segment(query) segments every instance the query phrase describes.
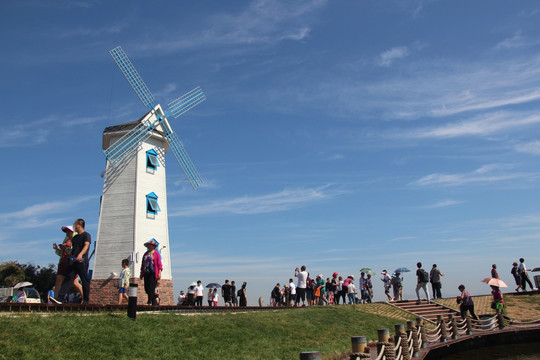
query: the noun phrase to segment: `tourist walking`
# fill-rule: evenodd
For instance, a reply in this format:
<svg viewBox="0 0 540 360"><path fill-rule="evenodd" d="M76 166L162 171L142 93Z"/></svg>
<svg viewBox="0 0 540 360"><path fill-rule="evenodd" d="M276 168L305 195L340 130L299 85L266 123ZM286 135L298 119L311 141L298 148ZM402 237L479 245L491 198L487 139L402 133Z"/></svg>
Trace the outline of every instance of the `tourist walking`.
<svg viewBox="0 0 540 360"><path fill-rule="evenodd" d="M127 292L129 287L131 275L131 271L129 267L129 260L127 259L123 259L122 262L122 270L119 277L119 292L118 305L121 305L124 298L127 302L129 300Z"/></svg>
<svg viewBox="0 0 540 360"><path fill-rule="evenodd" d="M89 300L90 280L88 277L88 269L89 263L88 252L91 242L91 237L89 233L85 231L85 221L82 219L78 219L74 222L73 229L77 233L72 240L72 249L70 257L68 260L67 273L58 294L59 298L62 299L69 290L75 278L78 275L82 283L83 295L82 302L87 304Z"/></svg>
<svg viewBox="0 0 540 360"><path fill-rule="evenodd" d="M241 288L238 292L239 302L239 306L244 307L248 306L247 305L247 296L246 292L247 282L244 282L241 287Z"/></svg>
<svg viewBox="0 0 540 360"><path fill-rule="evenodd" d="M354 285L354 277L352 276L351 275L350 280L347 286L347 291L349 300L349 304L355 304L356 302L356 289Z"/></svg>
<svg viewBox="0 0 540 360"><path fill-rule="evenodd" d="M388 274L386 269L381 272L381 273L383 276L381 279L382 282L383 280L384 292L388 299L388 301L392 301L393 299L390 293L391 283L391 278Z"/></svg>
<svg viewBox="0 0 540 360"><path fill-rule="evenodd" d="M521 283L521 278L518 270L518 266L517 262L513 262L513 267L512 265L511 274L513 275L517 288L514 290L518 293L521 288L522 290Z"/></svg>
<svg viewBox="0 0 540 360"><path fill-rule="evenodd" d="M232 282L231 280L231 285L232 301L233 307L237 307L238 305L238 299L236 287L234 279Z"/></svg>
<svg viewBox="0 0 540 360"><path fill-rule="evenodd" d="M497 266L496 264L492 264L491 275L492 279L493 278L499 279L498 271L497 270Z"/></svg>
<svg viewBox="0 0 540 360"><path fill-rule="evenodd" d="M296 286L294 283L292 278L290 278L289 281L289 299L288 306L295 306L296 304Z"/></svg>
<svg viewBox="0 0 540 360"><path fill-rule="evenodd" d="M195 306L202 306L203 302L204 292L204 288L202 285L202 283L200 279L199 281L198 279L197 284L195 287L196 296L195 301ZM210 300L210 299L211 298L207 299Z"/></svg>
<svg viewBox="0 0 540 360"><path fill-rule="evenodd" d="M526 292L527 283L530 287L532 291L534 288L528 276L527 270L528 271L524 262L524 258L519 258L520 263L518 266L518 273L520 274L521 280L521 286L524 292L525 290Z"/></svg>
<svg viewBox="0 0 540 360"><path fill-rule="evenodd" d="M433 264L432 268L430 272L430 281L432 285L433 297L435 299L441 299L442 297L441 290L442 286L441 279L440 277L445 275L441 273L437 266L437 264Z"/></svg>
<svg viewBox="0 0 540 360"><path fill-rule="evenodd" d="M295 270L295 277L297 277L296 296L297 296L295 304L297 306L299 306L300 300L302 301L302 306L305 306L306 296L306 291L308 274L306 271L306 266L304 265L303 264L299 270L298 266Z"/></svg>
<svg viewBox="0 0 540 360"><path fill-rule="evenodd" d="M505 304L504 302L503 295L498 286L491 285L492 291L493 300L492 305L492 309L496 310L496 313L499 313L503 312Z"/></svg>
<svg viewBox="0 0 540 360"><path fill-rule="evenodd" d="M373 292L373 286L371 278L371 274L368 273L366 279L366 290L367 296L366 300L369 304L370 303L372 302Z"/></svg>
<svg viewBox="0 0 540 360"><path fill-rule="evenodd" d="M393 274L391 281L391 285L393 290L394 300L395 301L402 301L403 299L403 293L402 288L403 290L403 283L402 285L403 278L400 277L400 271L396 270Z"/></svg>
<svg viewBox="0 0 540 360"><path fill-rule="evenodd" d="M416 270L417 280L416 292L417 298L417 303L420 303L421 300L419 292L420 289L423 289L425 293L428 304L430 300L429 294L426 287L428 282L429 282L429 274L422 267L422 263L418 261L417 266L417 272Z"/></svg>
<svg viewBox="0 0 540 360"><path fill-rule="evenodd" d="M229 280L225 280L225 284L222 285L221 290L222 296L224 301L225 307L232 307L232 296L233 292L232 287L229 282Z"/></svg>
<svg viewBox="0 0 540 360"><path fill-rule="evenodd" d="M156 251L157 243L153 238L144 244L147 249L142 258L140 279L144 279L144 288L147 295L147 304L157 306L155 290L159 280L161 279L161 274L163 269L161 257L158 251Z"/></svg>
<svg viewBox="0 0 540 360"><path fill-rule="evenodd" d="M360 293L360 298L362 303L366 303L367 301L367 293L366 282L365 273L363 272L362 271L360 275L358 289Z"/></svg>
<svg viewBox="0 0 540 360"><path fill-rule="evenodd" d="M343 290L343 282L344 284L343 277L341 276L339 276L337 280L338 281L335 291L334 301L336 305L339 305L341 299L343 300L343 304L346 304L346 295Z"/></svg>
<svg viewBox="0 0 540 360"><path fill-rule="evenodd" d="M471 316L476 320L478 320L478 316L474 313L474 303L471 295L466 289L465 291L465 286L462 284L458 286L458 290L462 293L457 297L457 303L460 304L460 311L462 319L465 320L467 316L467 312Z"/></svg>
<svg viewBox="0 0 540 360"><path fill-rule="evenodd" d="M65 235L64 239L62 244L58 245L56 243L52 244L56 254L60 257L57 268L57 273L55 283L53 290L55 295L51 296L54 298L56 294L60 300L62 300L58 295L64 280L67 274L68 260L70 257L72 250L72 239L75 234L72 226L62 226L61 228ZM78 275L76 275L73 280L72 285L76 288L80 295L81 299L83 298L83 290L81 285L78 280ZM54 299L55 302L60 302L56 299Z"/></svg>

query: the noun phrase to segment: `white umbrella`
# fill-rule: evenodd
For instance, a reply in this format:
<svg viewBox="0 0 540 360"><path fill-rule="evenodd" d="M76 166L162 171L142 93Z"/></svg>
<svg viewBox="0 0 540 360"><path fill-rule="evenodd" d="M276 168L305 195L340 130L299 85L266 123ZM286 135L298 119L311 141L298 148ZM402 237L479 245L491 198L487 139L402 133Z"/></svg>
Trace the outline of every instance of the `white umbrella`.
<svg viewBox="0 0 540 360"><path fill-rule="evenodd" d="M484 282L491 286L502 287L507 287L507 286L501 279L495 278L486 278L481 281Z"/></svg>
<svg viewBox="0 0 540 360"><path fill-rule="evenodd" d="M14 289L17 289L23 287L32 286L33 284L29 282L25 281L26 282L21 282L17 283L14 287Z"/></svg>

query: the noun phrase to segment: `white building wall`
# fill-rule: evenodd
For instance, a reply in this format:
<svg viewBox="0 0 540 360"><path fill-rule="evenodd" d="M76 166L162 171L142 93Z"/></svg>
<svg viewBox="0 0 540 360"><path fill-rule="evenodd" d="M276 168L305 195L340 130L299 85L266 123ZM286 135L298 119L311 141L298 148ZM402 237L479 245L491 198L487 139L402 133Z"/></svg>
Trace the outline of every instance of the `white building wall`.
<svg viewBox="0 0 540 360"><path fill-rule="evenodd" d="M142 257L146 249L143 244L154 237L158 241L164 268L162 274L162 279L172 279L169 241L165 163L164 156L166 150L164 137L156 133L144 142L136 153L122 163L112 166L108 163L105 177L95 254L93 278L98 279L108 279L113 271L119 275L122 259L128 258L132 261L130 266L133 277L139 277ZM161 211L154 216L148 216L146 206L146 195L152 192L156 193ZM157 152L160 165L153 174L146 169L146 152L152 148ZM125 134L120 133L116 136L110 138L110 146Z"/></svg>

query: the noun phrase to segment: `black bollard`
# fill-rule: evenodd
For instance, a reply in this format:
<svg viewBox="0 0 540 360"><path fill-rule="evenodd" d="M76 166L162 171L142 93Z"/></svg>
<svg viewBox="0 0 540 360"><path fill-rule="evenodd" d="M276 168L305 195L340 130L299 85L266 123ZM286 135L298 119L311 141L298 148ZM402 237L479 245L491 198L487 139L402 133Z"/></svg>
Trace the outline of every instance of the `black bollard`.
<svg viewBox="0 0 540 360"><path fill-rule="evenodd" d="M301 352L300 355L300 360L322 360L321 353L317 351L308 351L306 352Z"/></svg>
<svg viewBox="0 0 540 360"><path fill-rule="evenodd" d="M137 300L138 284L130 284L129 290L129 294L127 312L128 317L134 320L136 319L137 305Z"/></svg>

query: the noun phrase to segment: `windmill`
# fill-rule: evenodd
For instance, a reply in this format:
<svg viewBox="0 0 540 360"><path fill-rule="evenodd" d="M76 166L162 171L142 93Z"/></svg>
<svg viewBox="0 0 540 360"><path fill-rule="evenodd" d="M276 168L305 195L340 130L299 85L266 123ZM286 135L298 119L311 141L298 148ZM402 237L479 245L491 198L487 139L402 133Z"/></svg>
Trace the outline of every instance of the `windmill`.
<svg viewBox="0 0 540 360"><path fill-rule="evenodd" d="M183 145L171 127L168 119L177 118L202 102L207 98L198 86L167 105L165 110L158 104L135 68L123 50L119 46L108 51L136 94L149 111L139 120L108 127L103 131L103 149L107 162L101 206L90 295L90 301L94 303L113 303L118 291L112 274L119 271L119 265L124 258L130 259L133 277L138 279L138 272L145 249L143 244L152 238L160 243L164 268L160 285L161 304L174 304L170 263L166 189L165 154L170 148L194 191L201 185L203 181L186 152ZM141 293L140 302L146 296Z"/></svg>
<svg viewBox="0 0 540 360"><path fill-rule="evenodd" d="M137 149L142 142L152 135L152 133L160 126L164 131L166 140L190 183L194 189L197 189L202 182L201 178L186 152L182 144L168 123L167 117L172 116L176 118L188 111L206 99L199 86L179 98L169 103L165 114L157 112L155 100L153 96L125 53L122 48L119 46L109 52L139 98L144 105L150 108L150 111L155 112L156 116L155 120L151 122L147 120L142 122L107 149L104 152L108 161L114 165L120 162L127 156Z"/></svg>

